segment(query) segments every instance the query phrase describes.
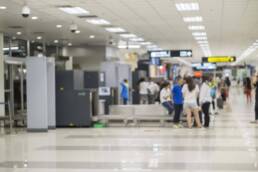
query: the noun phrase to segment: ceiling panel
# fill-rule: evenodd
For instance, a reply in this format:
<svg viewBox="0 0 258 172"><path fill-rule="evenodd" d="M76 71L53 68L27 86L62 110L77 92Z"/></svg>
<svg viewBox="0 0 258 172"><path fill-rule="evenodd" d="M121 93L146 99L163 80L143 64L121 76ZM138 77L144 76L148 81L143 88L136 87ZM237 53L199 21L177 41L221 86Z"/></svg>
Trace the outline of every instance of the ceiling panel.
<svg viewBox="0 0 258 172"><path fill-rule="evenodd" d="M93 14L110 21L113 25L122 27L128 31L143 37L145 40L154 42L165 49L184 49L188 48L193 49L195 59L204 56L201 51L188 28L191 24L183 22L183 16L202 16L204 21L199 24L205 25L211 50L214 55L234 55L238 56L251 44L258 38L258 0L64 0L46 0L42 1L36 0L27 0L28 4L32 10L32 14L38 16L39 20L35 21L23 19L20 15L21 9L24 2L20 0L0 0L0 5L6 5L9 10L0 10L0 30L10 34L15 34L17 30L13 29L8 29L8 26L16 25L20 25L24 27L22 30L25 34L20 37L27 37L34 40L36 36L33 32L44 32L44 36L47 41L51 41L55 39L68 39L77 44L105 44L110 36L119 39L119 36L106 32L104 28L86 23L83 19L64 13L56 8L57 5L70 5L82 7L89 11ZM200 11L192 12L178 12L175 7L176 2L198 2L200 6ZM81 31L81 35L75 35L70 33L68 27L73 22L77 23ZM60 30L56 29L55 24L62 24L65 26ZM92 40L88 36L92 34L96 35L96 39Z"/></svg>

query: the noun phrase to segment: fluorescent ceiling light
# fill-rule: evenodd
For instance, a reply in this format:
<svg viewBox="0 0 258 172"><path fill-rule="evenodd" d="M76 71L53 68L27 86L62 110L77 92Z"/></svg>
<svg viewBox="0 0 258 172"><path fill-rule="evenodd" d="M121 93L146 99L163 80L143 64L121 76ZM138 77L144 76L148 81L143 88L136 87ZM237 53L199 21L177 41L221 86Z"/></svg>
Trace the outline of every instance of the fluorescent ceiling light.
<svg viewBox="0 0 258 172"><path fill-rule="evenodd" d="M146 47L148 48L146 49L154 49L159 47L156 45L150 45Z"/></svg>
<svg viewBox="0 0 258 172"><path fill-rule="evenodd" d="M198 11L199 9L199 4L197 3L179 3L175 4L175 5L178 11Z"/></svg>
<svg viewBox="0 0 258 172"><path fill-rule="evenodd" d="M128 49L126 48L131 49L138 49L142 47L139 45L127 45L129 46L125 45L118 45L118 48L121 49Z"/></svg>
<svg viewBox="0 0 258 172"><path fill-rule="evenodd" d="M137 36L133 34L120 34L121 37L126 38L135 38Z"/></svg>
<svg viewBox="0 0 258 172"><path fill-rule="evenodd" d="M20 48L18 47L11 47L11 50L18 50ZM10 48L3 48L3 51L9 51Z"/></svg>
<svg viewBox="0 0 258 172"><path fill-rule="evenodd" d="M62 26L63 25L59 24L55 26L58 28L62 28Z"/></svg>
<svg viewBox="0 0 258 172"><path fill-rule="evenodd" d="M125 45L118 45L118 48L121 49L126 49L128 47Z"/></svg>
<svg viewBox="0 0 258 172"><path fill-rule="evenodd" d="M20 35L22 34L22 32L18 32L15 34Z"/></svg>
<svg viewBox="0 0 258 172"><path fill-rule="evenodd" d="M122 28L118 27L108 27L104 29L109 32L116 33L124 32L126 31Z"/></svg>
<svg viewBox="0 0 258 172"><path fill-rule="evenodd" d="M140 42L145 40L142 38L132 38L129 40L136 42Z"/></svg>
<svg viewBox="0 0 258 172"><path fill-rule="evenodd" d="M40 40L43 38L41 36L37 36L37 39Z"/></svg>
<svg viewBox="0 0 258 172"><path fill-rule="evenodd" d="M196 16L194 17L185 17L183 18L184 22L202 22L203 20L201 16Z"/></svg>
<svg viewBox="0 0 258 172"><path fill-rule="evenodd" d="M87 22L95 25L110 25L110 22L106 20L102 19L94 18L90 18L92 19L86 19Z"/></svg>
<svg viewBox="0 0 258 172"><path fill-rule="evenodd" d="M33 20L37 20L39 18L36 16L32 16L31 19Z"/></svg>
<svg viewBox="0 0 258 172"><path fill-rule="evenodd" d="M192 35L195 36L205 36L208 35L204 32L193 32Z"/></svg>
<svg viewBox="0 0 258 172"><path fill-rule="evenodd" d="M138 49L142 47L139 45L129 45L128 48L133 49Z"/></svg>
<svg viewBox="0 0 258 172"><path fill-rule="evenodd" d="M54 43L58 43L59 41L58 40L54 40Z"/></svg>
<svg viewBox="0 0 258 172"><path fill-rule="evenodd" d="M76 29L75 34L78 34L82 31L78 30L77 30Z"/></svg>
<svg viewBox="0 0 258 172"><path fill-rule="evenodd" d="M89 14L89 11L86 10L80 7L60 7L59 9L63 11L64 12L68 13L69 14L78 15Z"/></svg>
<svg viewBox="0 0 258 172"><path fill-rule="evenodd" d="M8 8L5 6L0 6L0 10L4 10Z"/></svg>
<svg viewBox="0 0 258 172"><path fill-rule="evenodd" d="M199 44L207 44L209 42L206 40L202 41L198 41Z"/></svg>
<svg viewBox="0 0 258 172"><path fill-rule="evenodd" d="M205 26L200 25L196 25L196 27L194 24L193 26L189 26L188 29L191 30L205 30Z"/></svg>
<svg viewBox="0 0 258 172"><path fill-rule="evenodd" d="M204 37L195 37L196 40L207 40L207 37L203 36Z"/></svg>
<svg viewBox="0 0 258 172"><path fill-rule="evenodd" d="M149 42L142 42L139 44L144 45L151 45L153 43Z"/></svg>
<svg viewBox="0 0 258 172"><path fill-rule="evenodd" d="M90 39L94 39L95 37L95 35L90 35L89 37Z"/></svg>

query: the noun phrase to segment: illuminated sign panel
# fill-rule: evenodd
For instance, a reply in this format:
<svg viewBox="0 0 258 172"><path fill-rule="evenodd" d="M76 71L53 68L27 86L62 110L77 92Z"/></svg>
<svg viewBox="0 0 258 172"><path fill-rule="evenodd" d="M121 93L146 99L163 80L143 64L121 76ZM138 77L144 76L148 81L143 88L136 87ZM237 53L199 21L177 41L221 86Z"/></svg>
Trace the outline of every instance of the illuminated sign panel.
<svg viewBox="0 0 258 172"><path fill-rule="evenodd" d="M155 58L157 57L162 58L177 57L192 57L192 50L166 50L162 51L151 51L149 52L150 58Z"/></svg>
<svg viewBox="0 0 258 172"><path fill-rule="evenodd" d="M152 51L151 53L150 51L150 56L151 58L155 58L160 57L158 58L165 57L170 57L171 55L170 51Z"/></svg>
<svg viewBox="0 0 258 172"><path fill-rule="evenodd" d="M217 68L216 64L212 63L196 63L192 64L192 67L197 70L215 70Z"/></svg>
<svg viewBox="0 0 258 172"><path fill-rule="evenodd" d="M234 56L212 56L208 57L204 57L202 58L202 62L217 63L223 63L234 62L236 61L236 57Z"/></svg>

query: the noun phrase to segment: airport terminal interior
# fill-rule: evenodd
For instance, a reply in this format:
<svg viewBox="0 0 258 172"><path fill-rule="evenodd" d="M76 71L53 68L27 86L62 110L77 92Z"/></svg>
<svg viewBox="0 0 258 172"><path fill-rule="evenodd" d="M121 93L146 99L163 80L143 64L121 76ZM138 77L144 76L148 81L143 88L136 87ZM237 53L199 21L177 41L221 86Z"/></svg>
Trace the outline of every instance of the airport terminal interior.
<svg viewBox="0 0 258 172"><path fill-rule="evenodd" d="M258 16L258 0L40 0L0 0L0 172L181 172L245 172L258 171Z"/></svg>

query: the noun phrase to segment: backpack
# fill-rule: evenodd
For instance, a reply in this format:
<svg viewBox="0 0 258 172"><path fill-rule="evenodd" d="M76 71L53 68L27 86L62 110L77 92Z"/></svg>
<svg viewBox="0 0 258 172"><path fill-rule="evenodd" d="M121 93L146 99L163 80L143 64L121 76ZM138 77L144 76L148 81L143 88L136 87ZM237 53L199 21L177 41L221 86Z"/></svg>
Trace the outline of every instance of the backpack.
<svg viewBox="0 0 258 172"><path fill-rule="evenodd" d="M215 98L216 96L216 88L212 88L210 91L210 94L212 98Z"/></svg>

